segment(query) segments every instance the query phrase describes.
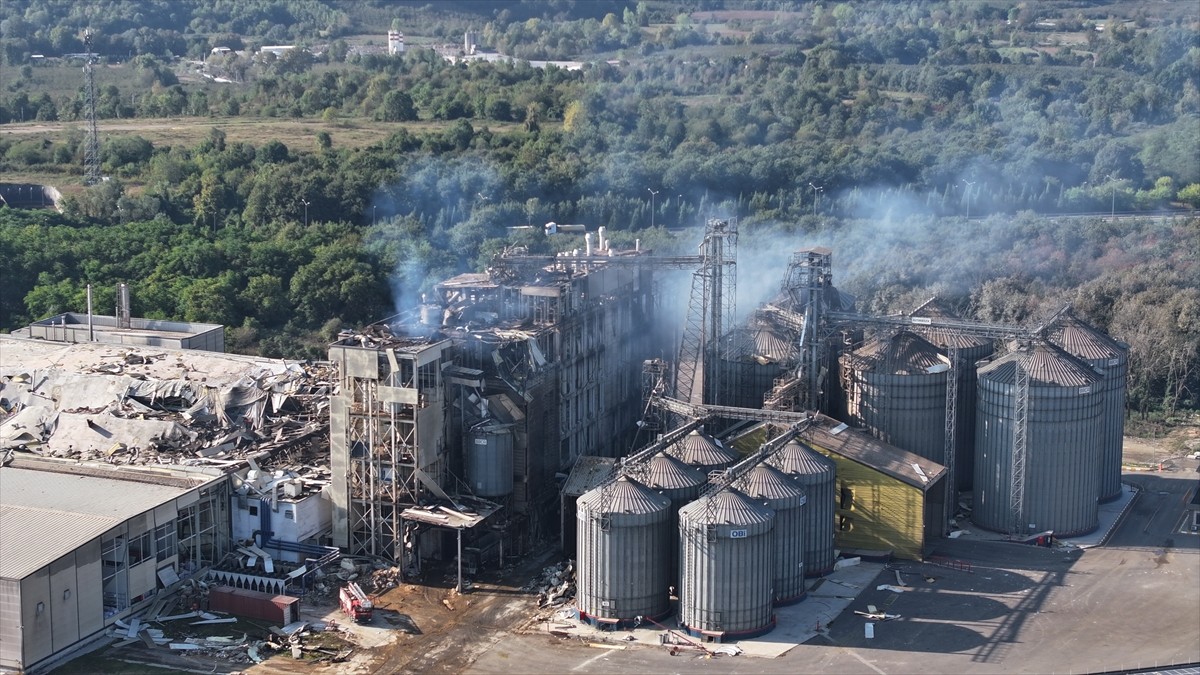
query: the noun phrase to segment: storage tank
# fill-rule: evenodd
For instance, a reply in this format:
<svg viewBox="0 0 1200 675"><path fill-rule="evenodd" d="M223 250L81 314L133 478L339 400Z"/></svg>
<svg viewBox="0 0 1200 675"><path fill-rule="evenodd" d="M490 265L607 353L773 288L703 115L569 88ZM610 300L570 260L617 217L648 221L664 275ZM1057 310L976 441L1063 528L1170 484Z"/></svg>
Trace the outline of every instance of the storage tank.
<svg viewBox="0 0 1200 675"><path fill-rule="evenodd" d="M901 330L891 335L873 338L857 349L841 358L849 421L866 429L874 436L892 445L938 463L944 463L946 391L949 363L933 344L911 331Z"/></svg>
<svg viewBox="0 0 1200 675"><path fill-rule="evenodd" d="M807 497L807 503L803 511L804 521L803 532L804 542L802 558L806 576L820 576L832 571L834 564L834 540L836 464L821 453L793 439L768 458L768 464L797 480Z"/></svg>
<svg viewBox="0 0 1200 675"><path fill-rule="evenodd" d="M475 495L485 497L503 497L513 493L513 436L509 425L485 424L473 428L468 431L465 446L466 478L471 489Z"/></svg>
<svg viewBox="0 0 1200 675"><path fill-rule="evenodd" d="M683 557L679 609L681 626L691 635L721 638L748 638L768 632L774 627L773 600L775 511L732 488L724 488L682 508L679 515Z"/></svg>
<svg viewBox="0 0 1200 675"><path fill-rule="evenodd" d="M1120 496L1122 491L1121 473L1128 366L1128 346L1099 331L1067 310L1053 322L1047 335L1048 340L1070 354L1082 360L1101 372L1104 380L1104 399L1100 432L1100 502L1110 501Z"/></svg>
<svg viewBox="0 0 1200 675"><path fill-rule="evenodd" d="M803 556L806 495L796 479L763 462L756 466L738 479L734 486L749 497L760 501L776 512L775 543L774 601L777 606L792 604L803 600L806 594L804 560Z"/></svg>
<svg viewBox="0 0 1200 675"><path fill-rule="evenodd" d="M1100 452L1098 442L1104 398L1103 380L1089 365L1048 342L1040 341L1031 346L1023 346L980 367L973 515L975 524L994 531L1028 533L1052 530L1059 536L1075 536L1093 531L1098 525L1099 470ZM1019 361L1028 374L1023 509L1019 517L1013 514L1012 467L1017 398L1016 367Z"/></svg>
<svg viewBox="0 0 1200 675"><path fill-rule="evenodd" d="M589 491L577 499L577 603L581 620L592 623L627 625L642 617L658 620L670 612L667 577L670 543L675 534L670 528L670 499L626 476L620 476L615 480Z"/></svg>
<svg viewBox="0 0 1200 675"><path fill-rule="evenodd" d="M788 365L795 363L798 357L795 347L765 327L736 329L723 338L722 356L716 361L722 373L715 391L710 391L706 399L721 405L752 408L762 408L764 395L772 389L777 379L787 374Z"/></svg>
<svg viewBox="0 0 1200 675"><path fill-rule="evenodd" d="M645 479L646 486L658 492L670 500L670 531L674 533L678 532L678 510L698 498L708 479L706 474L696 467L687 464L663 452L659 452L648 461ZM680 574L680 541L678 536L672 535L671 540L668 574L668 584L678 589Z"/></svg>
<svg viewBox="0 0 1200 675"><path fill-rule="evenodd" d="M959 364L956 381L957 388L955 424L955 484L958 491L968 491L972 489L973 476L976 411L977 376L975 363L994 354L995 340L942 328L914 326L913 329L938 348L948 353L951 347L957 349ZM961 318L949 309L940 298L934 297L915 309L909 316L934 319L956 319Z"/></svg>
<svg viewBox="0 0 1200 675"><path fill-rule="evenodd" d="M737 455L718 440L706 434L702 427L691 432L676 444L676 456L686 464L699 468L706 476L715 471L722 471L737 462Z"/></svg>

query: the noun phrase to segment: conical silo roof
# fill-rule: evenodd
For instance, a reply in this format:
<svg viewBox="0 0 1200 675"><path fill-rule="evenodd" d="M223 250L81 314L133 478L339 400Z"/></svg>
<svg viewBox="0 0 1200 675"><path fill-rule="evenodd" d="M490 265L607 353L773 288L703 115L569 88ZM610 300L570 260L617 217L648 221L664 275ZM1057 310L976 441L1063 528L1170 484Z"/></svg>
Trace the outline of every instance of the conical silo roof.
<svg viewBox="0 0 1200 675"><path fill-rule="evenodd" d="M595 488L579 497L577 504L580 509L596 509L608 514L650 514L667 509L671 503L669 499L629 477L622 475L610 484Z"/></svg>
<svg viewBox="0 0 1200 675"><path fill-rule="evenodd" d="M927 374L931 369L948 363L932 343L912 331L903 330L889 336L873 338L858 349L846 356L852 367L862 371L868 371L884 374L909 375Z"/></svg>
<svg viewBox="0 0 1200 675"><path fill-rule="evenodd" d="M753 331L752 356L759 356L775 362L790 362L798 359L798 352L794 344L784 339L770 329L763 327L759 327Z"/></svg>
<svg viewBox="0 0 1200 675"><path fill-rule="evenodd" d="M766 464L759 464L743 475L737 484L737 488L748 496L755 499L778 500L788 499L803 496L804 491L795 479Z"/></svg>
<svg viewBox="0 0 1200 675"><path fill-rule="evenodd" d="M715 467L732 465L737 459L736 454L726 448L717 440L697 429L692 431L684 438L678 442L679 452L679 458L687 464L702 467Z"/></svg>
<svg viewBox="0 0 1200 675"><path fill-rule="evenodd" d="M698 486L707 482L707 477L701 470L663 452L658 452L649 461L645 481L646 485L653 489L663 489L667 490L682 489Z"/></svg>
<svg viewBox="0 0 1200 675"><path fill-rule="evenodd" d="M1091 366L1049 342L1038 341L1031 347L1023 347L1008 353L979 368L979 377L993 382L1005 384L1016 384L1016 363L1020 361L1028 374L1030 384L1064 387L1077 387L1090 386L1101 380L1101 376Z"/></svg>
<svg viewBox="0 0 1200 675"><path fill-rule="evenodd" d="M686 522L706 524L744 526L773 523L775 516L774 511L733 488L725 488L709 496L704 497L685 506L680 511L681 522Z"/></svg>
<svg viewBox="0 0 1200 675"><path fill-rule="evenodd" d="M803 484L810 480L819 481L827 477L832 477L836 472L836 465L828 458L796 440L791 440L770 457L769 463L785 473L800 478Z"/></svg>
<svg viewBox="0 0 1200 675"><path fill-rule="evenodd" d="M968 350L992 344L992 339L981 336L968 334L948 329L933 327L919 329L921 334L933 344L940 348L945 349L952 346L958 349ZM934 296L913 310L909 316L916 317L938 319L957 319L962 318L954 313L941 298Z"/></svg>
<svg viewBox="0 0 1200 675"><path fill-rule="evenodd" d="M1068 310L1055 319L1048 329L1046 336L1048 340L1070 354L1087 361L1104 361L1125 356L1126 349L1115 340L1077 317Z"/></svg>

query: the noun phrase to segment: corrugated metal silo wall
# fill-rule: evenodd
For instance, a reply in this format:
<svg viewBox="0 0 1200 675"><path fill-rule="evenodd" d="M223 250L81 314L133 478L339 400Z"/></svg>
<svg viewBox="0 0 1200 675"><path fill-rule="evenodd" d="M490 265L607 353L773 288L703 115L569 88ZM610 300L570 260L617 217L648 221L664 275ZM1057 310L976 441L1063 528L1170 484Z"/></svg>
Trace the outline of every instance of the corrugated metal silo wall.
<svg viewBox="0 0 1200 675"><path fill-rule="evenodd" d="M1110 501L1120 496L1122 491L1121 474L1125 417L1125 404L1127 392L1128 356L1127 350L1120 357L1101 361L1089 361L1090 364L1101 369L1104 374L1104 399L1102 411L1102 424L1099 443L1101 448L1100 469L1100 502Z"/></svg>
<svg viewBox="0 0 1200 675"><path fill-rule="evenodd" d="M744 633L759 631L769 627L772 623L774 560L774 522L747 526L722 524L710 526L699 520L689 519L686 511L681 516L681 529L683 559L679 609L681 624L693 630ZM747 530L747 536L732 538L733 530Z"/></svg>
<svg viewBox="0 0 1200 675"><path fill-rule="evenodd" d="M600 618L630 620L636 617L662 617L670 611L667 577L668 546L672 535L668 510L647 514L601 514L590 504L583 503L578 510L577 606L581 612Z"/></svg>
<svg viewBox="0 0 1200 675"><path fill-rule="evenodd" d="M946 382L948 371L930 374L886 374L867 371L855 371L847 394L849 413L854 421L870 430L874 436L892 445L938 463L944 463L945 435Z"/></svg>
<svg viewBox="0 0 1200 675"><path fill-rule="evenodd" d="M509 430L502 431L478 431L468 432L465 442L466 466L466 478L474 494L484 497L505 497L513 492L513 435Z"/></svg>
<svg viewBox="0 0 1200 675"><path fill-rule="evenodd" d="M681 552L681 542L679 537L674 535L679 531L679 509L696 499L704 487L703 483L694 487L674 489L656 489L671 501L669 523L669 528L672 533L670 547L667 571L667 584L678 589L680 584Z"/></svg>
<svg viewBox="0 0 1200 675"><path fill-rule="evenodd" d="M972 489L974 477L977 407L978 374L975 363L994 354L995 348L991 343L977 347L960 349L958 354L959 362L957 385L955 432L955 473L957 490L966 492Z"/></svg>
<svg viewBox="0 0 1200 675"><path fill-rule="evenodd" d="M1098 525L1099 472L1095 468L1099 458L1097 445L1104 392L1102 383L1086 388L1039 385L1031 383L1028 399L1023 522L1016 526L1024 532L1053 530L1058 536L1073 536L1093 531ZM983 376L979 380L979 390L973 512L972 521L986 529L1005 532L1013 528L1011 469L1014 431L1015 386Z"/></svg>

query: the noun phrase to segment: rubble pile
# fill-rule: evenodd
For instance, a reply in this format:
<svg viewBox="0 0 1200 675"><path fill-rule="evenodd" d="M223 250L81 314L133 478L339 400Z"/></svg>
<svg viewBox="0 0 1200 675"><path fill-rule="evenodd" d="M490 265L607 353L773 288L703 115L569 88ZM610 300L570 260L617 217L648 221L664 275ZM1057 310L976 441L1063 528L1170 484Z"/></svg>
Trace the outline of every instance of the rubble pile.
<svg viewBox="0 0 1200 675"><path fill-rule="evenodd" d="M564 604L575 597L576 590L575 579L575 560L568 560L544 568L541 575L522 587L523 592L538 594L538 604L539 608L558 606Z"/></svg>
<svg viewBox="0 0 1200 675"><path fill-rule="evenodd" d="M402 578L400 567L391 566L380 569L376 569L370 576L370 584L373 588L375 593L382 593L401 584Z"/></svg>
<svg viewBox="0 0 1200 675"><path fill-rule="evenodd" d="M12 449L46 457L124 465L174 465L232 467L253 456L262 461L276 454L320 444L320 436L328 433L328 405L338 379L335 365L254 360L246 357L202 352L159 353L107 346L73 345L62 363L42 368L23 366L19 357L0 370L0 450Z"/></svg>

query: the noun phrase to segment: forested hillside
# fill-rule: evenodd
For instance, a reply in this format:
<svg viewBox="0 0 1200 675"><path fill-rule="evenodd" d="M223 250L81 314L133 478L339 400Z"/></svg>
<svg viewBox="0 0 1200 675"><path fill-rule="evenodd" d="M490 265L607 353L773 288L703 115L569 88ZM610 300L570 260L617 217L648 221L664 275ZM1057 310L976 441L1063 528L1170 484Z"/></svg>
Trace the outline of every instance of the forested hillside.
<svg viewBox="0 0 1200 675"><path fill-rule="evenodd" d="M512 241L547 250L579 243L508 228L554 221L607 226L616 240L689 250L696 237L680 231L714 216L738 218L744 235L743 268L761 270L772 253L813 242L835 247L835 267L871 311L902 311L936 291L978 318L1012 321L1034 318L1066 302L1135 347L1133 403L1139 409L1195 407L1200 389L1200 225L1191 213L1200 203L1200 8L1190 3L794 2L320 2L316 0L218 2L9 0L0 7L0 169L6 181L52 184L68 195L61 215L0 208L0 329L81 305L85 286L130 282L139 315L227 323L235 350L318 357L335 329L380 318L408 304L442 275L484 267L492 254ZM80 42L84 28L94 29L104 184L82 187L84 101ZM517 57L517 61L470 59L462 51L464 31L472 31L482 51ZM403 55L386 54L386 29L403 30L409 46ZM538 67L522 59L561 59L581 64ZM264 45L295 46L277 56L258 51Z"/></svg>

